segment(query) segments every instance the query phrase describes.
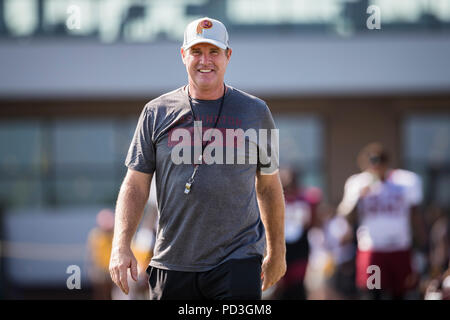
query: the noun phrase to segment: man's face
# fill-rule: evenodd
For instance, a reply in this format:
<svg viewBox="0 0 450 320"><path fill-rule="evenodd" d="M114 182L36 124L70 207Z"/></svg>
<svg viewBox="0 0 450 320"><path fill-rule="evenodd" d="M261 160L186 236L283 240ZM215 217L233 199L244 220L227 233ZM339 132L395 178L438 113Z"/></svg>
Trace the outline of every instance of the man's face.
<svg viewBox="0 0 450 320"><path fill-rule="evenodd" d="M208 43L201 43L191 47L186 51L181 49L182 58L187 70L189 78L189 82L196 86L199 89L210 90L222 86L226 69L231 56L231 49L228 49L228 54L223 49Z"/></svg>
<svg viewBox="0 0 450 320"><path fill-rule="evenodd" d="M378 177L378 178L383 179L386 175L388 168L387 164L383 163L378 163L380 164L373 164L369 166L368 170Z"/></svg>

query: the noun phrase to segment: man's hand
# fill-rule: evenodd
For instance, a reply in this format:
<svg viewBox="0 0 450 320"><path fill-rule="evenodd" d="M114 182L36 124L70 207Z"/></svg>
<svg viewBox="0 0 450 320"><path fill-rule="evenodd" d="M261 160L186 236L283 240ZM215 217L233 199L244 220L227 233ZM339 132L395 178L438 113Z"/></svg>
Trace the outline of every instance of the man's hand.
<svg viewBox="0 0 450 320"><path fill-rule="evenodd" d="M261 276L263 280L262 290L264 291L276 283L286 273L286 251L284 231L284 219L285 207L282 187L278 171L271 175L262 175L258 173L256 178L256 187L258 204L260 209L261 216L266 232L267 254L262 265L262 272Z"/></svg>
<svg viewBox="0 0 450 320"><path fill-rule="evenodd" d="M281 185L280 176L278 172L270 175L261 175L259 172L256 177L256 194L261 215L261 219L266 230L267 254L263 262L261 269L261 277L263 280L262 290L265 291L276 283L286 273L286 244L284 238L284 204L283 189Z"/></svg>
<svg viewBox="0 0 450 320"><path fill-rule="evenodd" d="M113 247L111 254L109 269L111 277L113 281L124 293L128 295L129 290L127 278L128 268L132 269L131 270L131 276L134 281L138 281L138 274L137 261L132 252L130 248L117 247Z"/></svg>
<svg viewBox="0 0 450 320"><path fill-rule="evenodd" d="M266 256L263 262L262 267L262 271L261 278L263 279L262 290L263 292L269 288L279 281L286 271L286 262L284 254L280 254L276 256Z"/></svg>
<svg viewBox="0 0 450 320"><path fill-rule="evenodd" d="M121 186L118 197L116 208L116 212L113 242L109 268L111 277L114 283L127 295L129 291L127 278L128 268L131 268L131 276L134 281L138 281L138 273L137 262L131 250L130 245L143 214L144 209L149 195L152 174L148 174L129 169Z"/></svg>

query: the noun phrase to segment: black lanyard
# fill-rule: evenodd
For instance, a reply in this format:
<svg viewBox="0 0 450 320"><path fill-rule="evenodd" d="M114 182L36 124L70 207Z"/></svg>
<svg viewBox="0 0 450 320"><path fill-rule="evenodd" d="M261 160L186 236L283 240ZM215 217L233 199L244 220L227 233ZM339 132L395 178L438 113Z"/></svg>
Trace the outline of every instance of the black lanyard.
<svg viewBox="0 0 450 320"><path fill-rule="evenodd" d="M195 175L200 165L201 164L195 164L194 170L191 176L185 185L185 189L184 193L187 194L190 192L191 185L193 184ZM212 129L216 129L219 120L221 115L224 103L226 88L225 83L224 86L224 91L223 95L221 99L220 107L214 125ZM188 86L187 90L191 112L195 123L195 121L197 121L193 107L192 103L192 99L189 93L189 88ZM203 138L202 139L202 152L198 160L199 160L202 164L204 151L206 147L210 141L203 142ZM203 137L203 132L202 134L201 132L201 137ZM195 127L194 125L194 129L195 131ZM194 143L195 145L195 140Z"/></svg>

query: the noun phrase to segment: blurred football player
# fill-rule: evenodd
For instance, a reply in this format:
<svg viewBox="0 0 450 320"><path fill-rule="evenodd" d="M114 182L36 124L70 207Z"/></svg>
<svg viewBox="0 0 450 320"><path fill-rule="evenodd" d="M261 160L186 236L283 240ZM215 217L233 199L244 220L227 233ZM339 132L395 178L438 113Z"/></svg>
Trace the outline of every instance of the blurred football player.
<svg viewBox="0 0 450 320"><path fill-rule="evenodd" d="M358 164L363 172L349 177L346 182L342 201L338 207L338 214L347 218L350 223L357 224L356 233L357 243L356 268L356 284L364 296L379 299L389 298L394 299L402 299L407 292L417 285L417 273L412 270L412 259L413 229L419 230L417 206L422 202L422 190L420 177L411 171L389 168L389 156L384 147L379 143L371 143L362 149L358 157ZM422 231L418 239L424 239Z"/></svg>

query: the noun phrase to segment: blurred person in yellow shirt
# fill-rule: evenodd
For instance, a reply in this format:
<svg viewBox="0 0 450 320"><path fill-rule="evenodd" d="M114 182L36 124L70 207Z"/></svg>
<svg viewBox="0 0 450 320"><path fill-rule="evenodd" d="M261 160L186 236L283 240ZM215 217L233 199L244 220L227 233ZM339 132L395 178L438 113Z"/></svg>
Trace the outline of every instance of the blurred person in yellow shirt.
<svg viewBox="0 0 450 320"><path fill-rule="evenodd" d="M88 252L88 275L92 285L93 294L92 297L96 300L107 300L111 299L112 282L109 273L109 263L112 245L114 222L114 214L112 210L108 209L103 209L98 213L96 218L97 226L90 231L87 242Z"/></svg>
<svg viewBox="0 0 450 320"><path fill-rule="evenodd" d="M156 236L156 226L158 219L158 211L156 201L156 195L154 190L150 195L150 196L143 221L131 243L131 249L137 261L138 269L138 282L131 281L131 274L127 275L130 286L128 295L122 292L117 286L113 286L112 291L112 300L145 300L149 299L149 295L148 276L147 271L150 261L153 256L153 252Z"/></svg>

